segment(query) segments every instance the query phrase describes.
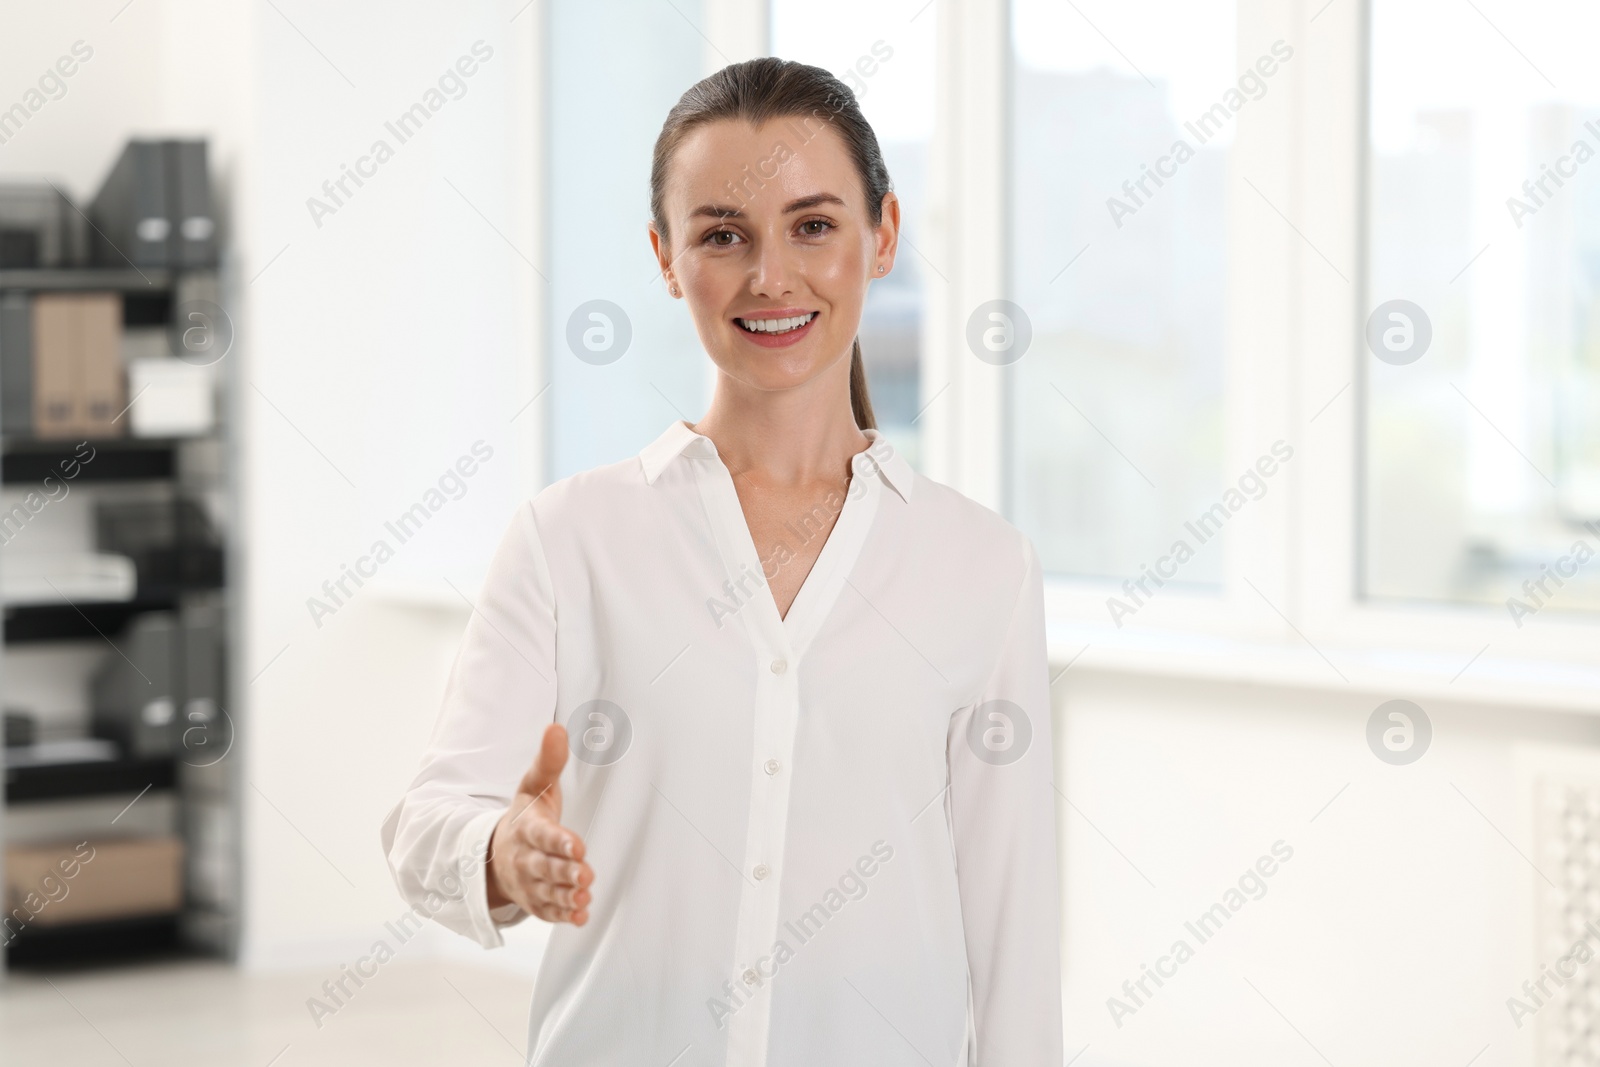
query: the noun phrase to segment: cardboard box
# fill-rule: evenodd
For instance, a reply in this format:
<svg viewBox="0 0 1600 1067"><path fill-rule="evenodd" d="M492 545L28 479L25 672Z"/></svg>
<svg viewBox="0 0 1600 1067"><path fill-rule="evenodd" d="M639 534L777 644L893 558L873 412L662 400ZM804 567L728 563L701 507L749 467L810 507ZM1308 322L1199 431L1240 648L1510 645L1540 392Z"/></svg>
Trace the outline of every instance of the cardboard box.
<svg viewBox="0 0 1600 1067"><path fill-rule="evenodd" d="M121 353L122 300L119 294L82 294L79 305L79 353L83 362L82 393L82 409L86 432L92 436L107 437L122 435L127 424L126 419L120 419L127 404L126 379Z"/></svg>
<svg viewBox="0 0 1600 1067"><path fill-rule="evenodd" d="M122 308L118 293L41 293L32 300L33 418L35 436L43 438L121 436L127 421L119 419L126 404L126 384L121 355Z"/></svg>
<svg viewBox="0 0 1600 1067"><path fill-rule="evenodd" d="M15 932L21 924L38 927L176 913L183 906L183 841L174 836L8 847L5 854L5 929Z"/></svg>
<svg viewBox="0 0 1600 1067"><path fill-rule="evenodd" d="M70 299L57 294L41 294L32 304L33 426L38 437L67 437L76 433L79 421L77 379L80 373L75 307Z"/></svg>

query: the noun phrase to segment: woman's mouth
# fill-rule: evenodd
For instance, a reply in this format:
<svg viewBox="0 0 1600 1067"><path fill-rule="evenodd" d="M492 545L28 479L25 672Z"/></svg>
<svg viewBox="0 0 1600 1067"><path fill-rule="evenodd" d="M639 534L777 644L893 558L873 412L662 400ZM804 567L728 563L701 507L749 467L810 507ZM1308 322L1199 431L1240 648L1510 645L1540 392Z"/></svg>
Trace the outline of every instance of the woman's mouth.
<svg viewBox="0 0 1600 1067"><path fill-rule="evenodd" d="M813 311L788 316L752 318L735 317L734 322L745 336L755 343L767 347L780 347L795 343L805 335L819 316L819 312Z"/></svg>

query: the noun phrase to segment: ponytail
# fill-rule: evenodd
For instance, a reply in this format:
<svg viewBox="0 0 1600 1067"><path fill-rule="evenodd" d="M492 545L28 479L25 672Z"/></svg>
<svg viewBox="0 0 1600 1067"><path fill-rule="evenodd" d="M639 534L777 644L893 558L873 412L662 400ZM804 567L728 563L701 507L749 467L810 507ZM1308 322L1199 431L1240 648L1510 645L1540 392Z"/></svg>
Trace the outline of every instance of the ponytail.
<svg viewBox="0 0 1600 1067"><path fill-rule="evenodd" d="M849 389L853 417L859 429L877 429L873 408L868 393L867 382L859 338L853 342L851 361Z"/></svg>

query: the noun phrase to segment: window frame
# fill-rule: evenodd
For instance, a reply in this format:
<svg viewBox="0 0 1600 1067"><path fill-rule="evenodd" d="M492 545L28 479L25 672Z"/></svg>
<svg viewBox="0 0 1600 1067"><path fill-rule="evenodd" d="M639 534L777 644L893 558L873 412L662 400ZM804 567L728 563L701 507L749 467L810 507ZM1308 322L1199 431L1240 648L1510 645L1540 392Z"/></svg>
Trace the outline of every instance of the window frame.
<svg viewBox="0 0 1600 1067"><path fill-rule="evenodd" d="M1550 612L1519 630L1500 606L1365 600L1359 589L1366 374L1370 357L1362 343L1366 297L1370 0L1358 3L1238 4L1238 55L1255 55L1279 37L1294 45L1296 62L1282 65L1278 90L1240 114L1230 174L1230 241L1252 252L1231 262L1225 471L1242 470L1273 441L1283 437L1297 450L1281 490L1251 504L1251 521L1229 530L1222 591L1214 596L1165 589L1121 631L1110 624L1104 598L1119 591L1113 582L1058 578L1047 582L1047 614L1066 658L1086 648L1091 662L1206 675L1220 647L1242 660L1234 675L1290 677L1330 688L1405 689L1511 703L1592 707L1600 668L1600 616ZM1341 282L1327 260L1340 265L1349 281ZM1274 201L1269 209L1245 178ZM999 417L991 432L1006 432Z"/></svg>

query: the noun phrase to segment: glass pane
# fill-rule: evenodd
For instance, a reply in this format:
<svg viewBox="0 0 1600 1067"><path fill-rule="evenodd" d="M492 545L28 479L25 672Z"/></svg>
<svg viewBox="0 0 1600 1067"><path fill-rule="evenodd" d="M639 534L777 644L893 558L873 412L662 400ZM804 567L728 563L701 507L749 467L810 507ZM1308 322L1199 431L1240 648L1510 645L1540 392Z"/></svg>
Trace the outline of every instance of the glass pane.
<svg viewBox="0 0 1600 1067"><path fill-rule="evenodd" d="M937 5L918 0L867 6L851 0L772 0L771 9L772 55L828 69L853 89L881 144L894 189L902 202L902 242L893 273L871 283L859 334L874 412L881 432L915 465L919 456L921 323L925 298L936 298L949 272L923 258L929 143L933 127L935 52Z"/></svg>
<svg viewBox="0 0 1600 1067"><path fill-rule="evenodd" d="M693 1L620 0L606 4L559 3L548 5L549 190L546 214L549 237L549 344L552 388L540 401L550 414L550 479L626 458L656 438L673 418L698 419L705 409L711 367L685 307L667 296L648 241L648 183L653 145L667 114L682 92L702 77L705 44L694 26L703 22L699 4Z"/></svg>
<svg viewBox="0 0 1600 1067"><path fill-rule="evenodd" d="M1242 80L1235 56L1235 15L1231 0L1165 0L1133 6L1111 0L1015 0L1013 22L1011 296L1031 324L1032 344L1010 369L1011 457L1008 493L1013 520L1035 540L1047 569L1061 574L1134 578L1184 540L1194 554L1177 565L1174 582L1212 584L1220 580L1223 554L1213 525L1203 540L1189 529L1231 488L1222 471L1225 314L1228 268L1227 175L1237 113L1272 88L1270 76Z"/></svg>
<svg viewBox="0 0 1600 1067"><path fill-rule="evenodd" d="M1534 0L1515 8L1485 5L1479 14L1439 0L1380 0L1373 5L1367 315L1363 589L1370 597L1502 604L1520 624L1531 612L1600 608L1600 563L1586 563L1600 547L1600 165L1600 70L1587 53L1600 30L1600 12L1591 5Z"/></svg>

